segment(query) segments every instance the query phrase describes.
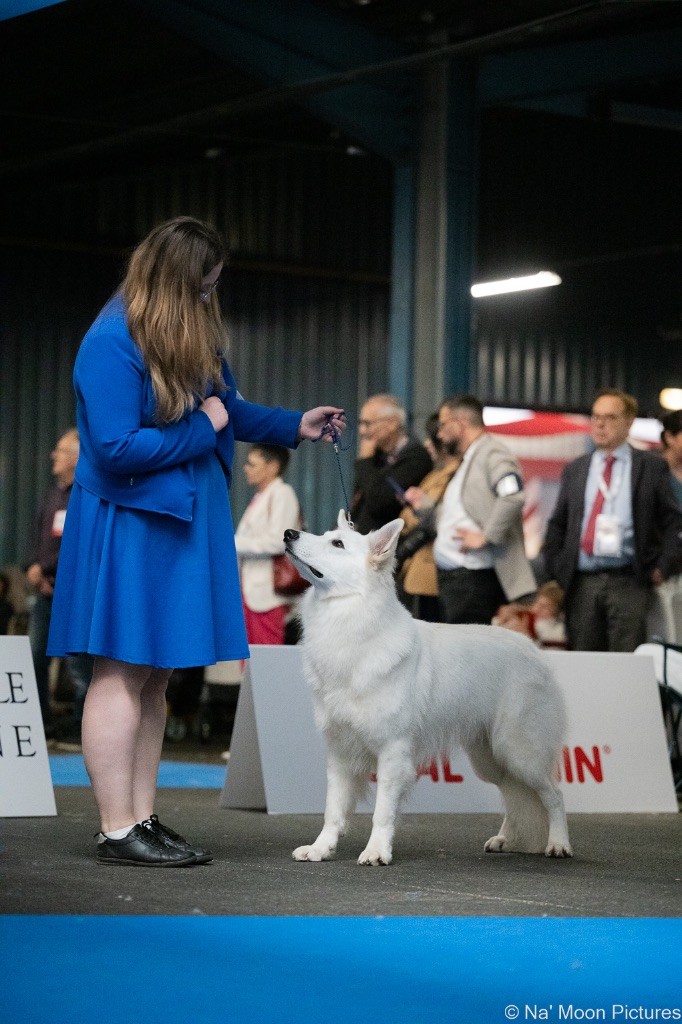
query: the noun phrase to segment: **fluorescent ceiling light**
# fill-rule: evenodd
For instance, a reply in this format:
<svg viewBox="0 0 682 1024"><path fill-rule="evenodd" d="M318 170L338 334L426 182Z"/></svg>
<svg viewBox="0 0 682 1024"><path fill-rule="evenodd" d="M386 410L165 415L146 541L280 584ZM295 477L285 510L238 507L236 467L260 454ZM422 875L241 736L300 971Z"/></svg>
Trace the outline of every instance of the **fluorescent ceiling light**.
<svg viewBox="0 0 682 1024"><path fill-rule="evenodd" d="M543 271L536 274L477 284L471 286L471 295L477 298L500 294L549 287L561 284L561 279L557 274L547 271Z"/></svg>
<svg viewBox="0 0 682 1024"><path fill-rule="evenodd" d="M483 410L483 417L485 426L491 426L521 421L533 418L534 414L531 410L512 408L490 407L486 406Z"/></svg>
<svg viewBox="0 0 682 1024"><path fill-rule="evenodd" d="M667 410L676 411L682 409L682 388L669 387L664 389L660 392L659 401L662 407Z"/></svg>

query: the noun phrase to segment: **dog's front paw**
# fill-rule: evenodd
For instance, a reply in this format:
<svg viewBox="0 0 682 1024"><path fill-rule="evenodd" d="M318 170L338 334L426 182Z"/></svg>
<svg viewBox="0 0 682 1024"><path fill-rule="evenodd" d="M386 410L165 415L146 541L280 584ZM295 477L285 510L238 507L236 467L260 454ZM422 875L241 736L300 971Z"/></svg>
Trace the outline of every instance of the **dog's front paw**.
<svg viewBox="0 0 682 1024"><path fill-rule="evenodd" d="M388 848L381 848L369 846L360 854L358 861L358 865L385 866L390 864L392 860L392 851Z"/></svg>
<svg viewBox="0 0 682 1024"><path fill-rule="evenodd" d="M573 858L573 853L569 844L550 842L545 851L545 856L552 858Z"/></svg>
<svg viewBox="0 0 682 1024"><path fill-rule="evenodd" d="M319 862L323 860L327 860L332 858L335 851L328 848L321 848L314 845L302 846L295 849L292 854L293 859L298 861Z"/></svg>
<svg viewBox="0 0 682 1024"><path fill-rule="evenodd" d="M495 853L504 852L508 849L508 845L506 837L502 835L497 835L492 837L485 843L484 850L487 853Z"/></svg>

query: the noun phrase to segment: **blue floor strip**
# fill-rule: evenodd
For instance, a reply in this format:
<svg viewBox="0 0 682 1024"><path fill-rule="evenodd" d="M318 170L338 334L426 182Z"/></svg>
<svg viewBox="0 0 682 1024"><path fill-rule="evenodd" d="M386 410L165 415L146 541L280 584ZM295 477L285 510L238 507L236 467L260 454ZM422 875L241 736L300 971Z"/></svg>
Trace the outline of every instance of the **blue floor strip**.
<svg viewBox="0 0 682 1024"><path fill-rule="evenodd" d="M226 770L225 765L213 765L167 761L161 761L158 782L159 787L176 788L213 788L222 789L225 780ZM54 786L68 786L81 787L90 785L82 756L78 754L49 755L51 775Z"/></svg>
<svg viewBox="0 0 682 1024"><path fill-rule="evenodd" d="M353 1024L364 1020L377 1024L499 1024L511 1020L604 1020L619 1023L647 1020L679 1020L682 1009L679 960L682 925L679 919L348 918L0 916L0 945L4 962L0 1021L60 1024L125 1024L138 1018L148 1024L233 1024L294 1024Z"/></svg>

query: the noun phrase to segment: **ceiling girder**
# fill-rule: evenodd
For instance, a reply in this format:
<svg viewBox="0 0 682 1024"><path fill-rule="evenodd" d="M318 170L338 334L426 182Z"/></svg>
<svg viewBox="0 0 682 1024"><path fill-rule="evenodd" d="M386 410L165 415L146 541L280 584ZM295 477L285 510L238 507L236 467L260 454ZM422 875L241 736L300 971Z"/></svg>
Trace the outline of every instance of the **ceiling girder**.
<svg viewBox="0 0 682 1024"><path fill-rule="evenodd" d="M304 104L311 113L339 127L363 144L392 159L398 158L412 143L409 88L395 73L314 92L315 80L324 81L341 72L392 61L405 53L398 45L334 17L302 0L290 0L285 4L274 4L269 0L145 0L141 7L211 52L265 83L285 88L310 83L311 91Z"/></svg>
<svg viewBox="0 0 682 1024"><path fill-rule="evenodd" d="M630 36L619 36L536 49L527 49L484 57L480 65L478 88L479 100L483 106L508 105L514 102L568 94L597 92L607 86L626 84L633 81L678 76L682 73L682 29L671 29L666 31L653 31Z"/></svg>

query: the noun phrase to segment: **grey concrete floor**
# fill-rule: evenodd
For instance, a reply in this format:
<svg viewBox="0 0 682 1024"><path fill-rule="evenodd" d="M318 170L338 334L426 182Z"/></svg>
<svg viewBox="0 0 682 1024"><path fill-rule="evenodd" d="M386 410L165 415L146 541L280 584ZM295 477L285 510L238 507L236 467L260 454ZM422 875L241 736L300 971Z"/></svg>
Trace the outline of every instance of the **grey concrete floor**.
<svg viewBox="0 0 682 1024"><path fill-rule="evenodd" d="M157 809L161 819L191 839L210 847L216 856L212 864L174 870L100 866L95 861L96 812L89 789L57 787L58 817L0 819L0 914L221 915L289 915L577 917L682 917L682 815L571 815L569 821L575 858L557 862L537 855L484 855L483 842L498 829L499 816L480 814L403 816L394 848L394 864L384 868L359 867L355 862L368 834L369 817L357 815L351 833L342 840L336 861L306 865L291 860L291 849L314 838L322 822L318 816L269 816L264 813L220 809L217 790L161 789Z"/></svg>

